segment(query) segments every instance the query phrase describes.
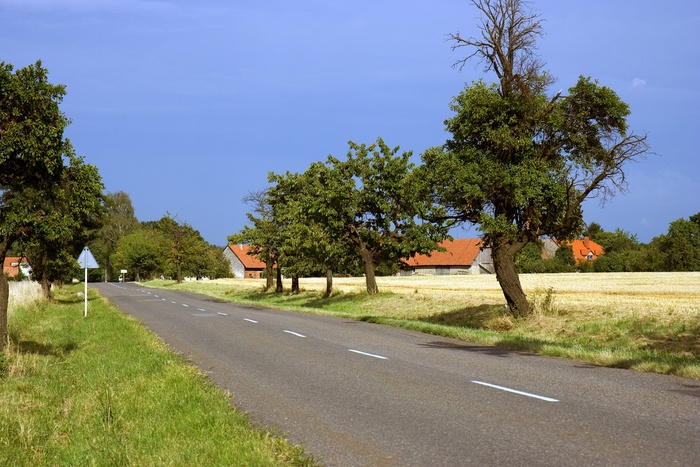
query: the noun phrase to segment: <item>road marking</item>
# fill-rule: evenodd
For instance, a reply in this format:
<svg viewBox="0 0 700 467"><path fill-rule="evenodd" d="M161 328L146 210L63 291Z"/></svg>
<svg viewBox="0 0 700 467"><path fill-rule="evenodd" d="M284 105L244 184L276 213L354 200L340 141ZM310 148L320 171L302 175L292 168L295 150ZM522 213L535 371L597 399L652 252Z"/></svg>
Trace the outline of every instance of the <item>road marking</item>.
<svg viewBox="0 0 700 467"><path fill-rule="evenodd" d="M206 311L206 309L200 308L196 309L199 311Z"/></svg>
<svg viewBox="0 0 700 467"><path fill-rule="evenodd" d="M306 336L302 334L298 333L288 330L283 330L283 332L299 337L305 338Z"/></svg>
<svg viewBox="0 0 700 467"><path fill-rule="evenodd" d="M257 324L259 322L257 321L252 319L244 318L244 320L249 322Z"/></svg>
<svg viewBox="0 0 700 467"><path fill-rule="evenodd" d="M218 315L225 316L230 316L227 313L217 312ZM203 309L202 311L204 311Z"/></svg>
<svg viewBox="0 0 700 467"><path fill-rule="evenodd" d="M173 304L177 304L177 302L173 301L170 302Z"/></svg>
<svg viewBox="0 0 700 467"><path fill-rule="evenodd" d="M385 360L389 358L387 357L375 354L373 354L357 350L351 349L347 349L351 352L380 359L384 359Z"/></svg>
<svg viewBox="0 0 700 467"><path fill-rule="evenodd" d="M188 307L190 306L186 304L182 304L183 307Z"/></svg>
<svg viewBox="0 0 700 467"><path fill-rule="evenodd" d="M474 380L472 383L478 384L489 387L509 392L538 399L549 402L559 402L559 400L547 397L525 392L484 382Z"/></svg>

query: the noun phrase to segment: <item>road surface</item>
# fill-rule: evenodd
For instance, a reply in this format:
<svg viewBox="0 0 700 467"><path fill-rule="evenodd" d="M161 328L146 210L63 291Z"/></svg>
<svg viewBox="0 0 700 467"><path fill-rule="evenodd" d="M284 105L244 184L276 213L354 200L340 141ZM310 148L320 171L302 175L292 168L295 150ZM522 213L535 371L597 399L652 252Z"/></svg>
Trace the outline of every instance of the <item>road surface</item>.
<svg viewBox="0 0 700 467"><path fill-rule="evenodd" d="M700 381L635 372L499 349L359 321L243 306L184 292L145 288L135 284L101 283L93 286L124 312L135 317L209 375L214 382L232 393L234 404L260 426L273 430L302 446L323 465L351 466L532 465L665 465L700 466Z"/></svg>

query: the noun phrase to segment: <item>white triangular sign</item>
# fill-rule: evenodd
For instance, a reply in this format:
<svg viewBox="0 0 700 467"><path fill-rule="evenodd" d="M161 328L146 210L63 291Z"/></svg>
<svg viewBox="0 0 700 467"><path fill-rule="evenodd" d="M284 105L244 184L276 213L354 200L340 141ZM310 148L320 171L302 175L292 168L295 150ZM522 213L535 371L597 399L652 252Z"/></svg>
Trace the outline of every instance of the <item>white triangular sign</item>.
<svg viewBox="0 0 700 467"><path fill-rule="evenodd" d="M82 252L77 260L81 268L86 269L92 269L99 268L99 266L91 252L86 245Z"/></svg>

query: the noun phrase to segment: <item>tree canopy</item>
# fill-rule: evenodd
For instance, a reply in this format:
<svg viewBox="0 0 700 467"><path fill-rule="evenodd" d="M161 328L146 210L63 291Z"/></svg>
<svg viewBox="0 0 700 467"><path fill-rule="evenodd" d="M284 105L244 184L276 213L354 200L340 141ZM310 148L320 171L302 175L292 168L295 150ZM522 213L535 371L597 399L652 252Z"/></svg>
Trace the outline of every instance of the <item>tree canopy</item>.
<svg viewBox="0 0 700 467"><path fill-rule="evenodd" d="M84 164L82 159L75 156L69 141L64 138L64 131L70 120L59 109L65 93L65 86L50 84L47 71L38 60L33 64L15 71L12 65L0 61L0 260L4 260L10 248L20 238L33 255L43 259L34 261L33 268L48 275L58 274L57 270L48 270L42 267L47 257L57 262L71 253L72 240L80 238L88 224L98 220L101 201L102 182L95 167ZM8 286L6 278L3 274L0 278L0 349L4 348L7 338L7 320Z"/></svg>
<svg viewBox="0 0 700 467"><path fill-rule="evenodd" d="M564 240L577 235L583 228L582 202L589 197L600 196L603 200L625 188L624 165L649 152L646 137L629 132L626 120L630 112L628 106L610 89L587 77L582 77L565 93L547 94L553 79L544 69L544 64L534 54L537 38L542 35L541 19L521 0L478 0L473 2L482 15L481 37L465 39L458 34L451 35L455 48L465 47L472 52L457 64L473 58L483 61L486 71L494 71L499 81L494 83L475 81L453 100L451 108L456 114L445 122L451 137L444 146L430 149L423 154L423 179L428 181L428 195L444 212L445 218L458 223L465 222L478 225L485 244L491 247L497 277L511 312L517 317L529 314L529 305L520 285L514 257L525 245L545 235Z"/></svg>

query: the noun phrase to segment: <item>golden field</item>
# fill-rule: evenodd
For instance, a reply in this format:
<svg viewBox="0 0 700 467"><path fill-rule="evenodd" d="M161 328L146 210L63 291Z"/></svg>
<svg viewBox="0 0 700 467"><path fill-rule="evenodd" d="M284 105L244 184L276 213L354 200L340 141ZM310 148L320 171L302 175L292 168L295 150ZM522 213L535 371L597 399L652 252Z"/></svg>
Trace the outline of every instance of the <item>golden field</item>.
<svg viewBox="0 0 700 467"><path fill-rule="evenodd" d="M591 313L602 312L619 314L636 314L643 313L696 315L700 320L700 272L672 273L612 273L526 274L520 275L522 287L529 297L552 288L556 308L568 313L586 312ZM377 277L379 291L412 296L441 306L431 312L447 311L442 307L493 305L506 305L495 275L462 275L458 276L439 276ZM364 278L333 278L334 290L346 293L361 293L365 287ZM221 279L210 282L259 289L264 285L264 280L242 279ZM325 289L325 278L301 278L300 283L301 288L308 291ZM284 280L285 288L289 289L291 282Z"/></svg>

